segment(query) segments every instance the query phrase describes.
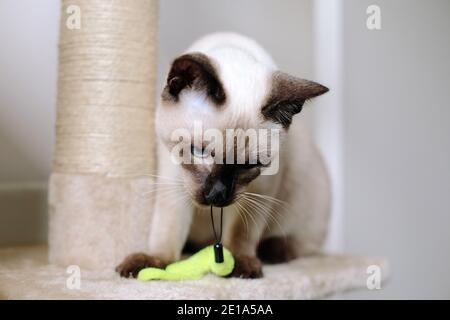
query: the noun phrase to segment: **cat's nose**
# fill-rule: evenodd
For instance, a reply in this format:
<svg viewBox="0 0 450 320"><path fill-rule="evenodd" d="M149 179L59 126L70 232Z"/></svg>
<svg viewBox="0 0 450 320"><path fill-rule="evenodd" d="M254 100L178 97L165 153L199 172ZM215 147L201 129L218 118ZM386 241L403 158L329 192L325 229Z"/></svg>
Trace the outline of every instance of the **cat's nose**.
<svg viewBox="0 0 450 320"><path fill-rule="evenodd" d="M206 192L204 196L205 199L207 204L218 206L222 206L228 199L227 188L225 184L219 180L217 180L212 186L209 191Z"/></svg>

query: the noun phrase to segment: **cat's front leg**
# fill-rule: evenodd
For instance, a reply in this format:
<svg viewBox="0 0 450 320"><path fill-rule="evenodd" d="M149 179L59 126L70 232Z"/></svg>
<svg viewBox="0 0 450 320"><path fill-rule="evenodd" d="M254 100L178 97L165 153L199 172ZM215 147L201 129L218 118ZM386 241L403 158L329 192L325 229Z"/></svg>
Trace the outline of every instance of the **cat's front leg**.
<svg viewBox="0 0 450 320"><path fill-rule="evenodd" d="M192 207L188 204L187 197L179 187L169 188L171 187L162 187L157 192L148 243L148 251L145 253L135 253L126 257L116 270L122 277L136 277L140 270L147 267L152 267L163 268L168 264L179 259L189 231L193 213ZM163 182L158 182L159 186L166 184Z"/></svg>
<svg viewBox="0 0 450 320"><path fill-rule="evenodd" d="M243 278L259 278L263 276L262 267L262 263L257 256L257 248L266 226L266 217L262 215L253 215L250 218L248 210L236 209L242 211L229 214L224 218L229 221L225 224L223 245L226 247L232 252L235 259L235 267L231 276Z"/></svg>
<svg viewBox="0 0 450 320"><path fill-rule="evenodd" d="M189 232L193 216L193 206L184 190L180 189L176 189L165 194L163 193L157 197L151 225L148 244L149 248L148 251L151 256L157 257L163 261L169 263L180 259L182 250L187 239Z"/></svg>
<svg viewBox="0 0 450 320"><path fill-rule="evenodd" d="M140 270L147 267L164 267L168 264L179 259L184 245L189 232L193 214L193 207L185 190L179 166L172 162L168 151L159 144L158 155L159 155L158 172L158 178L151 190L156 190L155 195L155 199L151 222L151 226L148 241L148 250L144 253L137 253L129 255L115 270L123 277L136 277Z"/></svg>

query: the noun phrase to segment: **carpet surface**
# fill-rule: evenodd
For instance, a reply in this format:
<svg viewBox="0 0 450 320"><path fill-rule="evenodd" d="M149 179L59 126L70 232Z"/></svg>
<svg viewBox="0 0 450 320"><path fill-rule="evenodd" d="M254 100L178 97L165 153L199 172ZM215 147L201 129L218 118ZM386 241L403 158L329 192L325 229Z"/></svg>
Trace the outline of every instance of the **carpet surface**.
<svg viewBox="0 0 450 320"><path fill-rule="evenodd" d="M38 247L0 248L0 299L317 299L353 289L365 288L368 276L366 272L368 265L377 265L381 267L383 280L388 274L388 268L385 259L342 255L324 255L301 258L285 264L263 266L264 278L255 280L231 278L224 279L209 275L198 281L172 282L161 281L151 282L142 282L132 279L123 279L109 269L104 272L81 270L81 280L79 289L68 289L67 284L70 275L66 268L47 264L47 247Z"/></svg>

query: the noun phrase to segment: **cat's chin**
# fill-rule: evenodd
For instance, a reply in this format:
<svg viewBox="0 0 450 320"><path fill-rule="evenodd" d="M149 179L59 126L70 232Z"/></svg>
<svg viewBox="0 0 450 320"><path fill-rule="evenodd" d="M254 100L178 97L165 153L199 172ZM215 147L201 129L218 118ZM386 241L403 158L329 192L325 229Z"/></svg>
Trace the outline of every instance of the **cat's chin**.
<svg viewBox="0 0 450 320"><path fill-rule="evenodd" d="M230 206L233 205L234 202L229 202L231 203L217 205L205 204L201 204L197 202L194 201L194 205L199 208L202 209L208 209L212 206L216 208L225 208Z"/></svg>
<svg viewBox="0 0 450 320"><path fill-rule="evenodd" d="M196 199L192 199L192 201L196 207L200 208L201 209L208 209L212 206L218 208L225 208L232 205L236 202L236 199L234 198L230 200L223 203L217 204L212 203L214 204L209 203L201 202Z"/></svg>

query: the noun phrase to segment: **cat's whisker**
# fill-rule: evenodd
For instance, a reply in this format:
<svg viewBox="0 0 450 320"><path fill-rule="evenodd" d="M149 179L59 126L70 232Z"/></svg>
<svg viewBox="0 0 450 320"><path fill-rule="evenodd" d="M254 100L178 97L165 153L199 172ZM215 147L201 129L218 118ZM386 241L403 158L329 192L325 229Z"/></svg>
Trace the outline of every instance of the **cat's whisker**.
<svg viewBox="0 0 450 320"><path fill-rule="evenodd" d="M281 205L288 206L290 205L286 202L271 196L261 194L250 192L244 192L244 194L248 195L262 198L275 203L279 203Z"/></svg>
<svg viewBox="0 0 450 320"><path fill-rule="evenodd" d="M177 196L184 195L181 190L169 190L163 193L160 193L158 196L158 201L164 201L168 199L172 200L174 198Z"/></svg>
<svg viewBox="0 0 450 320"><path fill-rule="evenodd" d="M181 204L186 204L187 206L191 206L192 204L191 199L187 193L185 192L178 192L180 193L175 193L175 195L171 194L167 194L160 199L163 201L170 197L170 203L168 208L171 209L177 205L181 202L183 203Z"/></svg>
<svg viewBox="0 0 450 320"><path fill-rule="evenodd" d="M178 183L172 182L156 182L149 184L145 187L148 188L152 188L162 186L184 186L184 183L182 183L176 182Z"/></svg>
<svg viewBox="0 0 450 320"><path fill-rule="evenodd" d="M235 202L236 203L239 209L237 211L239 215L244 223L246 230L246 234L247 240L249 237L249 228L247 219L245 215L241 212L242 208L242 204L239 203L240 198Z"/></svg>
<svg viewBox="0 0 450 320"><path fill-rule="evenodd" d="M262 206L268 209L264 209L269 212L267 213L274 219L281 217L283 217L283 214L274 208L274 204L269 202L267 204L264 202L266 199L259 198L257 197L253 197L246 195L246 199L249 201L251 201L258 204L260 206ZM284 212L286 210L282 208Z"/></svg>
<svg viewBox="0 0 450 320"><path fill-rule="evenodd" d="M239 200L236 200L235 205L236 205L237 213L238 213L241 220L244 224L246 231L247 237L248 235L248 226L246 221L242 215L241 210L242 210L242 206L239 202Z"/></svg>
<svg viewBox="0 0 450 320"><path fill-rule="evenodd" d="M156 190L160 190L174 188L182 188L185 186L179 185L158 185L156 186L152 186L152 188L142 189L143 193L148 192L152 192Z"/></svg>
<svg viewBox="0 0 450 320"><path fill-rule="evenodd" d="M182 206L186 205L190 205L188 197L182 196L174 199L172 197L171 201L170 205L169 203L168 209L171 210L175 207L179 205L180 205L180 201Z"/></svg>
<svg viewBox="0 0 450 320"><path fill-rule="evenodd" d="M146 192L142 192L142 195L148 195L156 192L160 192L168 190L183 190L183 187L179 186L167 186L160 188L160 187L145 191Z"/></svg>
<svg viewBox="0 0 450 320"><path fill-rule="evenodd" d="M241 208L243 212L244 213L248 215L255 225L256 229L258 226L258 225L253 215L249 209L245 206L245 202L243 203L241 203ZM240 199L244 201L245 201L245 198Z"/></svg>
<svg viewBox="0 0 450 320"><path fill-rule="evenodd" d="M160 196L164 198L167 194L178 193L176 192L182 193L183 189L181 188L166 188L168 189L163 189L155 190L151 192L144 193L142 196L150 198L153 197L155 198Z"/></svg>
<svg viewBox="0 0 450 320"><path fill-rule="evenodd" d="M139 173L135 174L127 174L122 176L125 178L134 178L145 177L149 177L161 179L178 182L183 182L183 179L159 175L154 174L142 173Z"/></svg>
<svg viewBox="0 0 450 320"><path fill-rule="evenodd" d="M265 213L267 217L272 219L272 221L276 223L280 230L283 234L284 237L286 237L286 232L279 221L278 220L272 213L277 211L271 211L273 210L260 200L254 199L247 197L246 200L251 202L252 203L263 211L258 211L261 215Z"/></svg>
<svg viewBox="0 0 450 320"><path fill-rule="evenodd" d="M148 184L152 186L155 185L183 185L183 183L181 182L152 182Z"/></svg>
<svg viewBox="0 0 450 320"><path fill-rule="evenodd" d="M257 227L258 229L258 225L257 222L252 213L249 209L244 206L246 205L242 205L242 208L245 213L248 214L248 215L254 224L256 229Z"/></svg>
<svg viewBox="0 0 450 320"><path fill-rule="evenodd" d="M180 188L167 188L165 189L157 189L145 192L142 193L141 196L146 197L157 196L157 195L166 193L169 191L182 191L182 189Z"/></svg>
<svg viewBox="0 0 450 320"><path fill-rule="evenodd" d="M259 210L255 205L248 201L248 199L244 198L245 203L249 206L251 210L255 210L256 213L258 213L257 211ZM271 230L271 229L270 225L266 219L263 219L266 225L269 230L270 232Z"/></svg>
<svg viewBox="0 0 450 320"><path fill-rule="evenodd" d="M245 200L249 206L253 208L258 214L266 215L271 221L275 223L277 222L275 218L264 208L262 208L262 206L256 203L251 199L246 197ZM267 220L265 220L270 231L272 229L267 221ZM261 211L262 209L262 213Z"/></svg>
<svg viewBox="0 0 450 320"><path fill-rule="evenodd" d="M165 190L159 190L158 195L146 194L140 196L144 199L143 200L149 199L153 199L155 202L157 198L159 202L160 201L164 201L168 200L169 197L170 199L170 203L169 208L172 208L176 202L179 202L175 199L180 198L185 198L189 201L189 197L184 193L182 189L167 189Z"/></svg>
<svg viewBox="0 0 450 320"><path fill-rule="evenodd" d="M248 192L244 192L244 194L255 199L256 198L267 201L268 202L281 208L287 214L292 214L292 211L290 205L286 202L270 196L254 193Z"/></svg>
<svg viewBox="0 0 450 320"><path fill-rule="evenodd" d="M247 237L248 239L248 230L245 224L244 220L240 211L239 204L237 201L230 206L230 207L234 213L238 214L239 217L242 222L246 228L245 231Z"/></svg>
<svg viewBox="0 0 450 320"><path fill-rule="evenodd" d="M271 212L273 213L273 217L275 218L279 216L280 216L281 218L282 214L273 208L274 204L270 202L267 203L263 202L267 199L259 198L254 198L250 196L248 196L247 199L265 208Z"/></svg>
<svg viewBox="0 0 450 320"><path fill-rule="evenodd" d="M184 180L180 178L177 178L165 176L153 174L143 174L142 176L152 177L160 179L175 181L179 181L181 182Z"/></svg>
<svg viewBox="0 0 450 320"><path fill-rule="evenodd" d="M247 201L255 207L257 207L255 208L263 211L261 213L265 214L271 221L277 223L278 221L276 217L271 212L271 208L265 205L265 204L250 198L247 198Z"/></svg>

